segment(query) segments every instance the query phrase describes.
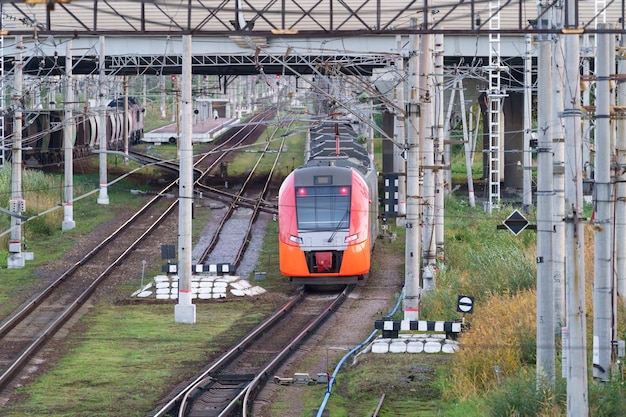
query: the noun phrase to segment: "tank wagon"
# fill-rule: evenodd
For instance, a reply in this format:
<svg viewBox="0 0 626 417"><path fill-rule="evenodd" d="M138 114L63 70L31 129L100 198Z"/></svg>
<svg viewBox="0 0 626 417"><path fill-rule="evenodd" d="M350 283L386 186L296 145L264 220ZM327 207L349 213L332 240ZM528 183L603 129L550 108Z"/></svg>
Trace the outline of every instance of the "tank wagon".
<svg viewBox="0 0 626 417"><path fill-rule="evenodd" d="M129 97L127 117L124 113L124 98L119 98L108 103L105 119L105 125L101 126L101 119L97 111L82 111L73 113L73 130L72 134L73 150L73 158L77 159L89 156L93 150L100 148L100 129L106 129L107 149L112 150L124 150L124 124L125 118L128 128L128 145L137 144L143 135L145 110L135 98ZM65 130L69 124L65 122L66 115L64 110L55 109L22 110L22 149L23 161L26 166L37 167L59 164L64 161L64 142ZM13 132L13 115L6 115L5 127L6 147L10 152Z"/></svg>
<svg viewBox="0 0 626 417"><path fill-rule="evenodd" d="M280 271L295 284L314 285L349 284L363 278L370 270L371 253L378 235L378 178L372 158L368 153L365 142L356 132L351 122L332 121L321 123L311 128L309 132L310 145L306 162L288 175L280 187L278 205Z"/></svg>

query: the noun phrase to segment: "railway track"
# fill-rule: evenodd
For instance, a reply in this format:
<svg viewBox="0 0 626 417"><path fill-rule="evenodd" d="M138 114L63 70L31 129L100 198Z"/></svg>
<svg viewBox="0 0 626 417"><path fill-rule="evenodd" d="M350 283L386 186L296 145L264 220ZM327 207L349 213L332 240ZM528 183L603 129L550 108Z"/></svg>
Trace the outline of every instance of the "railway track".
<svg viewBox="0 0 626 417"><path fill-rule="evenodd" d="M199 258L198 263L228 263L236 268L239 264L251 239L252 228L258 216L260 211L266 211L266 204L275 171L285 143L285 137L280 142L279 151L272 153L268 153L273 138L268 138L255 163L244 179L238 191L230 195L230 201L227 210L219 224L213 238ZM273 157L272 165L262 184L250 186L255 176L255 171L263 159ZM196 188L210 194L216 189L199 183ZM216 251L219 240L228 239L232 242L228 245L223 245L224 250ZM234 253L228 248L239 247L238 251ZM244 201L247 208L240 207Z"/></svg>
<svg viewBox="0 0 626 417"><path fill-rule="evenodd" d="M177 194L177 179L163 188L140 209L106 238L58 276L46 287L3 321L0 325L0 401L6 401L18 384L25 367L66 324L78 315L81 309L100 286L146 241L147 237L159 234L159 228L166 222L176 222L171 215L176 212L177 202L163 197ZM242 132L232 135L231 140L217 145L217 150L202 155L195 164L197 169L198 181L214 169L225 155L232 152L247 141L254 141L254 129L243 127ZM271 117L272 111L262 113L259 117ZM150 246L155 246L153 238Z"/></svg>
<svg viewBox="0 0 626 417"><path fill-rule="evenodd" d="M224 417L235 414L245 416L250 415L256 393L268 379L273 377L275 370L294 353L297 349L347 298L355 286L346 286L342 292L334 295L330 302L327 294L307 294L302 290L282 307L270 318L258 326L242 340L226 352L161 406L149 415L153 417L163 417L167 416L190 417L202 416L209 417Z"/></svg>

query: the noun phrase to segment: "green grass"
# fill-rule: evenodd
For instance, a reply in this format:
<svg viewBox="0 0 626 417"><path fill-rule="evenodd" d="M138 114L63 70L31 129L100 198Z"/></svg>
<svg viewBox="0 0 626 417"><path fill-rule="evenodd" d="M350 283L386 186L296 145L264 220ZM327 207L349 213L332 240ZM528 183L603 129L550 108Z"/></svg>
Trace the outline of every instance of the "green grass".
<svg viewBox="0 0 626 417"><path fill-rule="evenodd" d="M236 340L272 307L244 300L239 302L211 303L211 308L197 308L197 325L190 326L173 323L173 305L96 305L81 323L82 331L71 335L67 343L71 352L32 384L20 390L25 401L7 408L3 415L10 417L38 415L61 416L143 416L164 396L172 382L189 376L187 369L203 366L208 356ZM538 395L534 389L534 368L531 355L527 355L523 368L497 385L493 385L475 394L460 395L454 393L450 376L452 368L470 374L473 369L457 362L456 355L366 355L356 366L343 368L327 407L333 417L370 416L382 395L386 396L380 416L413 417L443 415L453 417L503 416L523 410L526 415L558 416L563 415L560 384L555 395ZM475 315L468 317L469 322L488 308L494 294L506 308L506 300L535 287L535 233L526 230L518 236L496 228L511 211L507 206L497 213L487 214L480 208L469 208L463 198L448 198L446 202L446 260L439 265L436 291L424 296L420 313L420 319L449 320L456 318L456 298L458 294L474 295L476 305ZM96 194L75 205L76 230L61 232L58 224L45 239L29 238L29 250L35 251L35 260L21 270L2 270L3 278L0 282L0 312L6 314L13 309L20 296L30 293L36 284L35 267L47 260L58 259L81 236L112 216L114 207L139 203L128 191L137 185L121 182L109 188L110 206L95 205ZM267 280L258 283L269 291L289 292L294 288L278 270L277 223L270 220L256 270L267 272ZM599 386L590 380L590 413L595 416L619 416L626 406L623 382L619 380ZM281 162L282 176L301 163L304 136L288 137L285 155ZM302 387L298 395L305 405L302 416L308 417L320 405L326 390L325 384ZM195 210L194 233L196 237L204 222L210 218L210 210ZM399 237L395 241L383 243L404 252L404 229L391 226ZM535 335L529 331L512 341L524 352ZM230 174L250 168L250 160L235 161L229 168ZM273 404L277 413L286 410L288 398ZM96 175L85 177L86 188L98 186ZM175 152L175 146L163 145L158 151ZM623 323L618 331L618 339L626 338ZM489 326L502 326L497 317L489 321ZM477 349L475 363L485 353ZM462 182L465 174L464 167L458 171ZM453 167L461 160L457 153ZM472 357L464 359L471 365Z"/></svg>
<svg viewBox="0 0 626 417"><path fill-rule="evenodd" d="M94 193L75 202L74 207L74 218L76 225L74 229L62 231L61 225L63 209L60 205L56 205L56 210L42 217L24 223L22 234L27 243L27 250L34 253L34 261L26 261L24 268L16 269L7 269L8 245L4 244L0 247L0 269L3 278L0 282L0 317L4 317L12 311L28 297L32 295L32 291L39 282L37 274L37 268L49 262L62 258L75 244L79 240L99 225L113 218L119 210L139 206L144 201L128 191L138 186L122 180L118 185L108 188L109 205L96 204L98 194ZM93 175L78 176L74 186L78 191L87 192L94 189L97 182L97 176ZM48 205L39 207L40 212L55 206L53 202ZM34 209L29 215L37 215Z"/></svg>
<svg viewBox="0 0 626 417"><path fill-rule="evenodd" d="M275 160L275 152L279 151L282 140L281 135L286 134L285 129L273 126L269 126L253 146L248 147L245 152L234 161L228 164L228 175L232 177L242 175L248 173L256 162L259 156L258 152L262 150L268 140L270 144L268 149L268 153L262 160L258 168L259 177L269 171ZM304 153L304 145L306 137L306 133L301 131L287 136L281 157L277 166L277 177L284 177L296 167L302 164Z"/></svg>
<svg viewBox="0 0 626 417"><path fill-rule="evenodd" d="M223 351L224 347L233 343L260 318L267 308L243 301L219 304L219 308L208 308L204 305L197 309L197 323L192 326L175 324L173 320L174 304L161 305L107 306L101 305L92 313L84 317L81 322L82 332L72 334L67 342L71 350L51 370L22 390L25 400L4 410L3 415L7 417L48 416L143 416L154 407L158 400L166 395L173 383L191 377L195 369L199 369L206 365L208 357Z"/></svg>
<svg viewBox="0 0 626 417"><path fill-rule="evenodd" d="M2 416L33 416L37 415L58 416L144 416L166 394L174 382L191 376L194 369L205 366L210 355L221 352L240 338L274 307L270 303L258 305L250 301L243 300L234 302L202 304L197 309L197 324L190 326L173 323L174 304L156 305L111 305L100 302L83 318L80 327L84 330L73 333L66 343L70 351L57 363L49 365L51 370L20 390L22 401L6 409ZM59 222L46 237L29 239L29 249L35 253L35 261L28 262L23 269L3 270L3 278L0 282L0 312L5 315L14 310L20 302L20 296L27 297L38 283L36 268L49 261L59 259L82 237L102 223L113 218L118 208L139 206L141 199L129 192L142 186L123 179L108 188L110 205L96 205L98 192L76 202L74 206L75 230L61 231ZM293 287L277 268L277 224L271 221L257 270L267 272L267 279L260 284L274 291L292 292ZM211 217L211 210L198 208L194 212L193 235L196 240L204 225ZM296 154L302 155L303 136L287 139L294 157L289 156L288 161L292 164ZM98 174L78 176L87 189L95 190L98 183ZM119 290L129 294L138 285L139 277L132 282L124 284ZM146 277L160 272L158 264L146 270ZM125 166L118 160L118 170L130 170L136 167L131 164ZM175 153L175 146L165 145L158 149ZM285 162L284 167L287 173L292 167ZM114 167L117 160L109 158Z"/></svg>

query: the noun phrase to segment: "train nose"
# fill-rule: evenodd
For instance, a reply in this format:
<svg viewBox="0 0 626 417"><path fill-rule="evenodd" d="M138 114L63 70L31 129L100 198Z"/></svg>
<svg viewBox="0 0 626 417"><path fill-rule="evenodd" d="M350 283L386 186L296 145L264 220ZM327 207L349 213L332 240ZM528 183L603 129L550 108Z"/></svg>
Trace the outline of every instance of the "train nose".
<svg viewBox="0 0 626 417"><path fill-rule="evenodd" d="M316 267L318 272L327 272L332 271L333 267L332 262L332 252L316 252L315 255Z"/></svg>

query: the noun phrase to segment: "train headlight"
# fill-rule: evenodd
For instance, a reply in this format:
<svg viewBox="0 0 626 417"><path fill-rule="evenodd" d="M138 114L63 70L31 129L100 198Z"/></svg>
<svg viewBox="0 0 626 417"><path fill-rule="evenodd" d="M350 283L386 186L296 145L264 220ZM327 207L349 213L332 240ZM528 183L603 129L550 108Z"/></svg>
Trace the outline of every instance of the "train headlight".
<svg viewBox="0 0 626 417"><path fill-rule="evenodd" d="M345 243L349 243L357 240L358 238L358 234L353 234L355 235L346 236L344 240Z"/></svg>
<svg viewBox="0 0 626 417"><path fill-rule="evenodd" d="M302 238L301 238L297 236L290 236L289 239L291 241L298 244L302 244L303 243Z"/></svg>

